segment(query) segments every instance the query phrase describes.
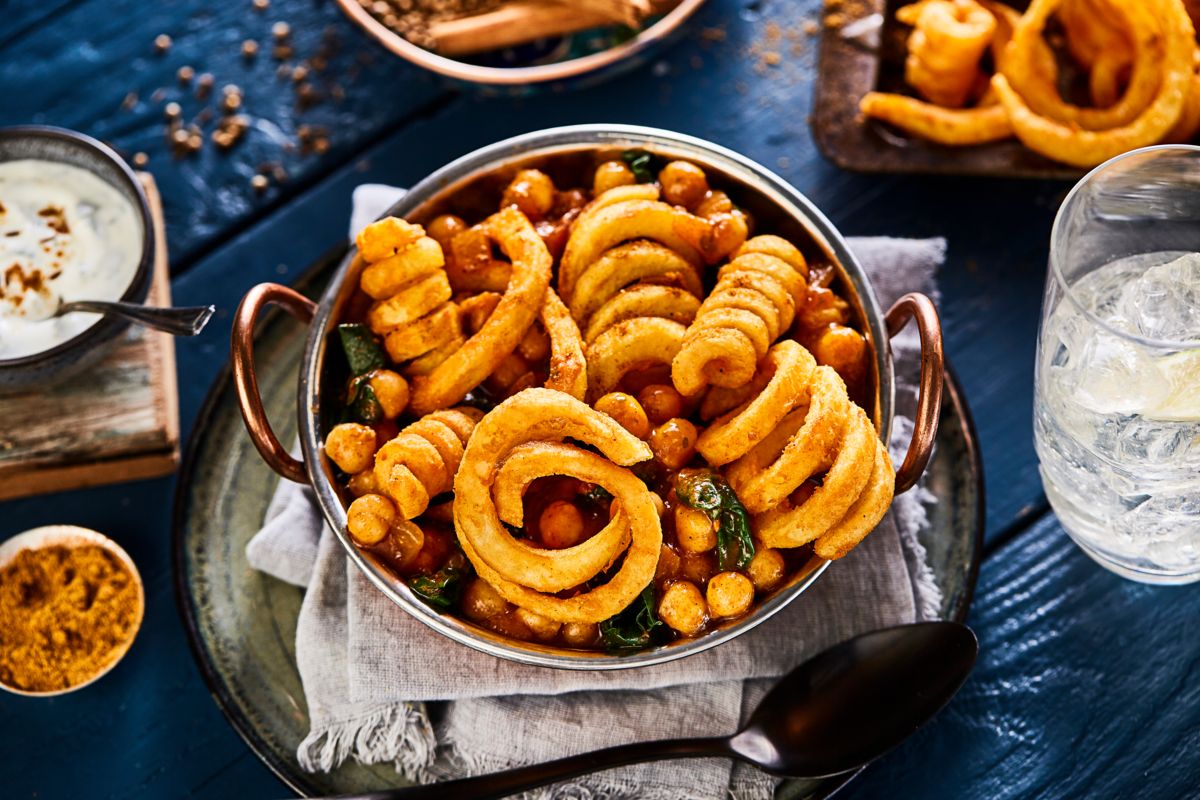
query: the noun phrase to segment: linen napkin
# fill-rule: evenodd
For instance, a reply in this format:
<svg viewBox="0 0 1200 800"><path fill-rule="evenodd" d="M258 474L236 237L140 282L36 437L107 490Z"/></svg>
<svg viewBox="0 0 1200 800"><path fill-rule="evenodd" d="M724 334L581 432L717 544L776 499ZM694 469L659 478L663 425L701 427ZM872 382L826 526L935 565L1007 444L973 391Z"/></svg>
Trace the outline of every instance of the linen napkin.
<svg viewBox="0 0 1200 800"><path fill-rule="evenodd" d="M298 761L307 771L329 770L351 757L365 763L393 762L402 776L424 782L481 773L625 742L668 737L725 735L735 730L776 678L818 651L865 631L937 616L941 595L916 534L926 523L925 504L937 501L921 486L898 497L891 512L863 544L833 566L796 602L756 629L707 652L659 666L611 672L572 672L518 665L476 652L434 633L387 600L349 563L307 489L283 480L270 505L264 525L246 547L250 565L277 578L307 588L298 623L297 654L312 730L298 748ZM691 760L625 767L532 792L531 798L612 798L768 798L776 781L753 769L724 760ZM934 274L944 255L944 239L902 240L879 237L849 240L870 276L883 307L911 289L935 295ZM919 346L911 330L892 340L896 358L898 414L914 407ZM403 192L390 186L366 185L355 190L351 235L385 211ZM902 456L913 425L900 415L893 426L894 457Z"/></svg>

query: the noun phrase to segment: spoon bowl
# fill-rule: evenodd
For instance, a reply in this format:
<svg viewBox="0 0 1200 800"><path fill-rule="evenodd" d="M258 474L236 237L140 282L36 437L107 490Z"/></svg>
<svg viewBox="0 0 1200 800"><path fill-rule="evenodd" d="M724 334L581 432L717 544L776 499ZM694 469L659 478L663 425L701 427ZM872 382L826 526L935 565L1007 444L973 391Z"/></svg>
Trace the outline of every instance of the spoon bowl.
<svg viewBox="0 0 1200 800"><path fill-rule="evenodd" d="M960 688L974 664L979 647L971 629L956 623L934 622L895 627L863 635L821 653L782 678L762 700L745 727L728 741L733 755L774 775L824 777L854 770L890 751L936 714Z"/></svg>
<svg viewBox="0 0 1200 800"><path fill-rule="evenodd" d="M592 772L636 763L677 758L732 757L779 776L818 778L845 773L860 768L890 751L932 718L957 693L973 667L979 649L971 629L954 622L937 621L904 625L865 634L830 648L792 670L761 701L744 728L730 737L665 740L626 744L497 773L440 783L344 796L326 800L434 800L450 797L463 800L500 798Z"/></svg>

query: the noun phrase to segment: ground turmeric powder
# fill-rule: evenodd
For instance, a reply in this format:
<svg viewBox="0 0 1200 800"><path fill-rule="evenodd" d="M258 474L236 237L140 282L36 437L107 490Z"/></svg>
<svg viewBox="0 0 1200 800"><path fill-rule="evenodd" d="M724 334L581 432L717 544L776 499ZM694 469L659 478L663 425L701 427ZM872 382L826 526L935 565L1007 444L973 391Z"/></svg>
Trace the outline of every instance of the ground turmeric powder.
<svg viewBox="0 0 1200 800"><path fill-rule="evenodd" d="M72 547L58 546L22 550L0 572L0 682L21 690L39 692L66 689L91 679L120 657L135 634L141 615L141 592L128 567L106 549L92 544Z"/></svg>

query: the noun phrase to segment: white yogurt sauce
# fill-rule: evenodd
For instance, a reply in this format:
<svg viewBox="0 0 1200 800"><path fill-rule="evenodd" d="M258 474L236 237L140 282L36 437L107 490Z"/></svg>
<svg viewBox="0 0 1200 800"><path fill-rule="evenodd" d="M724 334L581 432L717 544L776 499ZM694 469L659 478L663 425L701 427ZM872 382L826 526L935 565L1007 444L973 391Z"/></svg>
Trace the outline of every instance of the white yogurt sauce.
<svg viewBox="0 0 1200 800"><path fill-rule="evenodd" d="M78 335L100 319L99 314L75 313L47 320L60 303L78 300L119 300L131 283L140 260L143 240L139 216L133 204L115 188L90 171L71 165L35 159L0 162L0 359L18 358L50 349Z"/></svg>

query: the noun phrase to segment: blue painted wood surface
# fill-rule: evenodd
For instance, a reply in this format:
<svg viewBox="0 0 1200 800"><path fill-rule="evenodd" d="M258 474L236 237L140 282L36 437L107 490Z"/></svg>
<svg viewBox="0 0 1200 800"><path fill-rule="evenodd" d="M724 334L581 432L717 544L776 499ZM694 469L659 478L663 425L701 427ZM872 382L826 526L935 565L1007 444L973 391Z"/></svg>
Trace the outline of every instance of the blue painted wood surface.
<svg viewBox="0 0 1200 800"><path fill-rule="evenodd" d="M947 236L950 256L940 276L948 348L975 412L988 476L988 551L972 618L984 648L980 667L962 694L936 723L872 769L846 792L850 797L1182 797L1200 787L1200 674L1188 624L1200 610L1196 589L1155 590L1122 582L1100 570L1072 547L1045 508L1031 443L1032 359L1050 224L1066 184L850 175L836 170L816 154L807 126L816 39L785 36L817 14L818 0L710 0L681 43L652 64L609 84L566 95L484 100L457 91L389 56L342 19L329 0L273 0L266 12L254 12L249 1L135 3L129 0L8 0L0 11L0 124L43 122L70 126L106 139L127 154L144 150L166 199L177 303L218 303L220 313L205 336L178 344L181 410L185 436L207 388L226 359L230 314L245 289L262 280L288 281L344 236L351 189L365 180L408 185L451 158L505 136L557 124L599 121L640 123L679 130L723 143L771 167L812 197L847 235ZM39 701L0 696L0 757L5 797L277 797L284 789L239 741L208 696L187 647L174 602L168 553L171 479L0 503L0 539L38 524L77 523L111 533L129 549L147 580L147 621L130 655L110 676L78 695ZM173 160L163 137L162 105L177 99L190 119L204 105L175 81L183 64L242 87L255 128L237 147ZM324 81L343 87L344 99L300 111L293 83L276 77L269 30L275 20L288 21L298 56L312 56L329 29L341 44ZM327 127L332 147L323 155L285 152L280 144L305 124ZM258 197L247 181L264 162L282 162L290 178ZM760 66L772 20L784 30L781 67ZM245 38L260 42L259 56L248 63L239 52ZM163 32L175 40L168 53L156 55L152 39ZM130 91L139 96L131 111L121 106Z"/></svg>

